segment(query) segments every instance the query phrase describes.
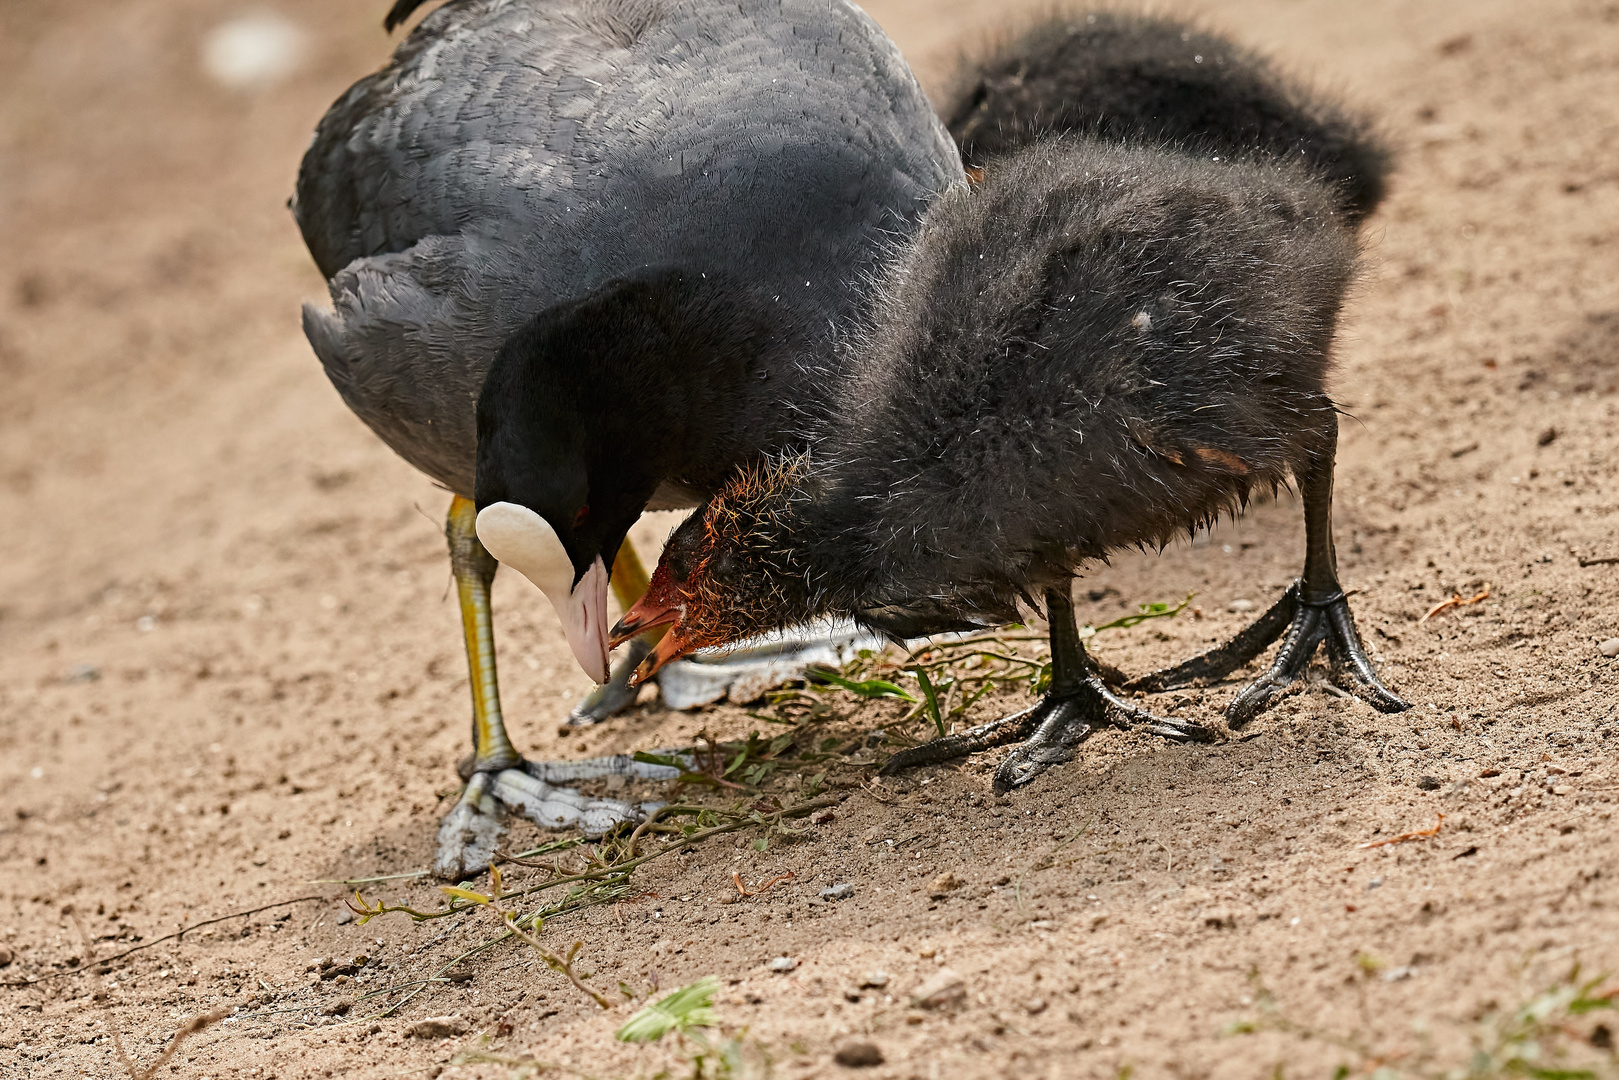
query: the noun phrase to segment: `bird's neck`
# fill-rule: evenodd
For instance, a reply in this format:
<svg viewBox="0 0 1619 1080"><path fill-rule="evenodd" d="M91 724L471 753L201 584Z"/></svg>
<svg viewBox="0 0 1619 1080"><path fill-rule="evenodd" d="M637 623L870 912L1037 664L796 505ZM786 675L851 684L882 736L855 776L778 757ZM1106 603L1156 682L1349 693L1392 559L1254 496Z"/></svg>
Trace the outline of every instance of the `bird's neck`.
<svg viewBox="0 0 1619 1080"><path fill-rule="evenodd" d="M732 468L768 447L773 434L790 426L781 415L782 367L793 358L793 329L769 322L770 305L760 305L744 285L699 273L661 269L609 283L584 298L543 312L508 341L490 369L479 404L480 469L485 443L502 437L513 454L536 447L578 458L595 488L609 482L630 488L643 504L660 483L671 481L702 495L717 489Z"/></svg>

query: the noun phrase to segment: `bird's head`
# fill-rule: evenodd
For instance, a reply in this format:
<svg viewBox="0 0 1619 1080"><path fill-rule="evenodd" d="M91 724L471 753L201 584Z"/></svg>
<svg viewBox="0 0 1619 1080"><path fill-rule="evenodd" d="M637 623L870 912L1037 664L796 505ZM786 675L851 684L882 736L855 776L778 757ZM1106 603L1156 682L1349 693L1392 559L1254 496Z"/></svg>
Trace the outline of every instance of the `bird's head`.
<svg viewBox="0 0 1619 1080"><path fill-rule="evenodd" d="M581 394L553 379L541 382L532 378L535 364L497 364L488 377L478 406L478 450L475 493L478 539L493 557L523 574L548 597L561 619L571 649L584 671L600 684L608 677L607 592L611 567L621 544L658 486L660 461L642 452L601 414L616 404L610 395Z"/></svg>
<svg viewBox="0 0 1619 1080"><path fill-rule="evenodd" d="M614 646L660 625L670 628L635 674L635 682L644 681L670 662L700 649L724 646L813 618L812 589L790 543L794 492L806 469L806 459L797 458L740 469L721 491L684 521L667 542L646 593L611 631Z"/></svg>
<svg viewBox="0 0 1619 1080"><path fill-rule="evenodd" d="M515 478L494 467L478 469L477 532L480 542L497 560L519 571L544 593L558 612L571 648L582 668L598 683L607 681L609 656L607 598L610 569L627 532L640 513L649 491L627 491L623 483L591 483L590 471L564 456L550 457L555 470L521 470Z"/></svg>
<svg viewBox="0 0 1619 1080"><path fill-rule="evenodd" d="M505 342L487 374L478 403L476 496L479 538L492 555L518 569L545 592L559 611L576 658L598 682L607 676L606 584L618 547L661 483L705 488L722 477L723 462L751 437L745 426L760 414L772 391L757 358L779 335L752 313L761 305L723 275L658 269L609 282L584 297L547 308Z"/></svg>

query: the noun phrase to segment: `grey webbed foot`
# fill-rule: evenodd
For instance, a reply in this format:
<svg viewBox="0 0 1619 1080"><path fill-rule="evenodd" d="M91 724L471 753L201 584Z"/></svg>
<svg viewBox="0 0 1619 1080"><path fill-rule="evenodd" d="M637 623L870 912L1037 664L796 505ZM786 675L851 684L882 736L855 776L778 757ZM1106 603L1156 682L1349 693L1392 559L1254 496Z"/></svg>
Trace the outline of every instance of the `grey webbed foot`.
<svg viewBox="0 0 1619 1080"><path fill-rule="evenodd" d="M639 822L663 804L654 802L635 804L615 799L590 797L561 783L615 776L666 781L680 775L678 768L635 761L630 755L614 756L558 763L524 762L518 767L472 774L458 802L441 821L433 872L440 879L461 880L478 875L490 865L506 829L505 816L512 813L546 829L578 828L587 837L598 837L622 824Z"/></svg>
<svg viewBox="0 0 1619 1080"><path fill-rule="evenodd" d="M1325 643L1332 668L1333 683L1385 713L1401 712L1411 706L1382 683L1362 645L1346 596L1340 591L1314 601L1303 600L1303 584L1297 581L1258 620L1228 642L1176 666L1145 675L1128 684L1126 689L1153 692L1218 681L1255 658L1280 637L1283 641L1271 666L1228 706L1225 719L1232 728L1240 728L1264 710L1277 694L1303 675L1318 647Z"/></svg>

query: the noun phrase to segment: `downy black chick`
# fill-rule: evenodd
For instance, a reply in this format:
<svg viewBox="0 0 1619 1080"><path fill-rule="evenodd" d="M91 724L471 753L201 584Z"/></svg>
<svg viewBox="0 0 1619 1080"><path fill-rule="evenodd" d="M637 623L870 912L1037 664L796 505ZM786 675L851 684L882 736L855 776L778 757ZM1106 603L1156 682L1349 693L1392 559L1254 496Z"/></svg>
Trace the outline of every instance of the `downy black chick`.
<svg viewBox="0 0 1619 1080"><path fill-rule="evenodd" d="M996 776L1003 791L1067 757L1096 724L1112 721L1183 739L1207 736L1205 728L1144 714L1103 685L1076 634L1069 583L1082 564L1122 547L1156 545L1240 507L1253 489L1296 477L1304 497L1309 540L1303 579L1232 644L1155 677L1151 687L1228 674L1289 630L1278 659L1227 711L1233 726L1252 718L1325 640L1341 683L1385 711L1405 708L1367 661L1336 575L1329 520L1337 415L1326 389L1332 335L1358 251L1341 184L1310 164L1263 153L1223 155L1115 145L1070 134L989 161L981 183L942 196L885 272L869 323L844 343L860 376L810 452L743 472L674 534L647 595L614 632L674 623L644 671L694 648L723 643L818 616L843 614L898 638L1015 620L1019 601L1043 597L1052 628L1054 675L1050 693L1028 712L894 756L890 770L1025 738Z"/></svg>
<svg viewBox="0 0 1619 1080"><path fill-rule="evenodd" d="M1129 145L1173 147L1204 157L1287 160L1299 164L1335 188L1344 214L1357 224L1372 212L1385 195L1391 155L1372 132L1371 122L1291 79L1265 56L1193 23L1133 13L1100 11L1057 14L1032 24L984 52L962 58L939 111L968 166L980 168L995 157L1058 134L1084 135Z"/></svg>

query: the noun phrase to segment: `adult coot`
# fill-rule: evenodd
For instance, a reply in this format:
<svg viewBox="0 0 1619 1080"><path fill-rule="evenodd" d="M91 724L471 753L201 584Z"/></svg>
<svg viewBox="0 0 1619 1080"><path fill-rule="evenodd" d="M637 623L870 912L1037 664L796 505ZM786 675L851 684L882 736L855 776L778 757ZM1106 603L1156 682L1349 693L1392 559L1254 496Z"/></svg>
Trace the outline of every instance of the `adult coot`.
<svg viewBox="0 0 1619 1080"><path fill-rule="evenodd" d="M437 872L454 878L487 863L499 832L499 803L553 826L581 819L598 828L634 809L549 786L568 770L527 767L506 735L499 703L488 590L499 559L524 573L556 606L575 656L597 682L607 677L607 570L642 510L695 504L742 464L793 447L794 432L823 414L847 357L830 346L834 329L858 315L880 250L911 231L930 197L963 177L959 156L898 51L872 21L846 0L453 0L425 17L382 70L357 82L327 112L302 163L293 210L330 290L333 310L305 307L304 329L343 400L394 450L454 493L447 528L471 674L475 752L464 797L441 826ZM391 29L421 0L398 0L387 18Z"/></svg>
<svg viewBox="0 0 1619 1080"><path fill-rule="evenodd" d="M1278 485L1290 472L1301 487L1308 530L1304 575L1268 613L1229 645L1136 684L1149 690L1228 674L1287 632L1276 662L1227 711L1234 727L1249 720L1327 644L1339 682L1386 712L1408 707L1382 685L1364 652L1336 574L1330 520L1337 414L1325 388L1331 339L1357 254L1354 228L1382 191L1383 156L1361 127L1323 106L1299 107L1295 89L1274 80L1264 98L1285 120L1272 140L1239 123L1267 71L1232 63L1228 109L1220 110L1221 79L1184 95L1118 96L1109 120L1046 136L1032 121L997 125L1025 136L985 157L982 182L943 196L885 270L864 328L844 343L855 378L813 448L745 469L673 535L647 594L614 633L673 624L642 672L685 652L814 617L845 614L899 639L1014 620L1020 601L1042 597L1051 623L1053 685L1034 709L893 757L890 770L1025 738L996 775L1000 790L1028 781L1106 721L1178 738L1206 738L1205 728L1146 714L1107 687L1080 644L1069 592L1077 568L1120 547L1160 544L1242 506L1256 487ZM1149 20L1126 23L1113 40L1158 42L1119 76L1150 87L1188 39ZM1047 114L1089 84L1065 77L1054 100L1010 101L986 90L966 116ZM1059 70L1109 71L1081 43ZM1339 131L1362 132L1343 155L1321 150ZM1012 46L1073 41L1077 35L1034 34ZM966 124L951 129L972 150Z"/></svg>

